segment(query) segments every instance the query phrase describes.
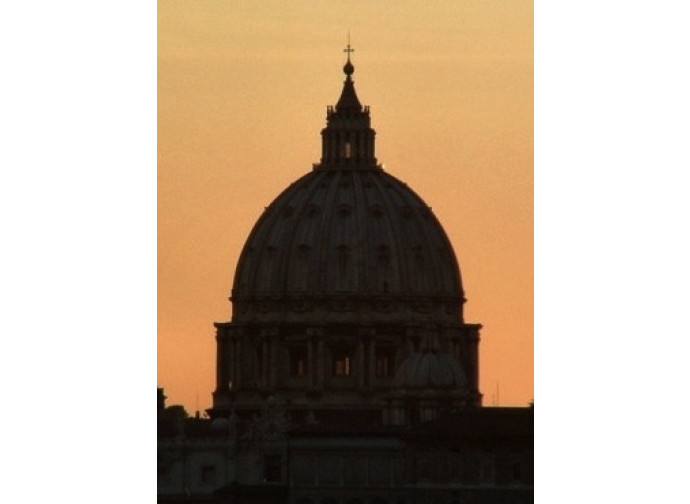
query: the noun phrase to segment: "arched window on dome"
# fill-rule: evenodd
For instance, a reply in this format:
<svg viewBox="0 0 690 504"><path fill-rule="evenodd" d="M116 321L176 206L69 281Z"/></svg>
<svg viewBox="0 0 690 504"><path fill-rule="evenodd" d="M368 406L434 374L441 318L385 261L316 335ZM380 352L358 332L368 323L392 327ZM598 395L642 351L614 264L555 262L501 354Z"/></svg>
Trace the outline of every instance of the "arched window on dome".
<svg viewBox="0 0 690 504"><path fill-rule="evenodd" d="M347 290L350 286L350 268L351 252L350 247L344 244L336 246L337 256L337 263L336 288L339 290Z"/></svg>

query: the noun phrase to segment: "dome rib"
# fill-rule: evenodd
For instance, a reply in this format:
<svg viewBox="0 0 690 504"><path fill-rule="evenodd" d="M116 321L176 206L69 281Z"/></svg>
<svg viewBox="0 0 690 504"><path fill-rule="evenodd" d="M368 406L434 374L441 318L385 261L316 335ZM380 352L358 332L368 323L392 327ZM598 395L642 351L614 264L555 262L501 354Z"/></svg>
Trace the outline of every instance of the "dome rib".
<svg viewBox="0 0 690 504"><path fill-rule="evenodd" d="M293 222L290 223L290 232L287 233L288 237L285 253L280 255L282 261L286 261L286 265L281 267L282 279L280 288L286 291L292 290L290 283L289 273L291 268L294 268L302 262L295 252L295 244L300 224L304 222L303 215L305 206L304 202L309 196L304 187L299 186L298 197L293 203L291 214L288 218L293 219Z"/></svg>
<svg viewBox="0 0 690 504"><path fill-rule="evenodd" d="M376 177L374 186L378 189L381 201L384 206L384 221L387 226L392 243L395 244L393 257L394 255L398 273L398 289L405 290L408 285L408 277L406 268L404 266L406 261L403 252L403 247L401 243L401 239L402 233L399 227L400 221L389 218L397 213L388 196L388 189L387 184L390 183L386 176L380 177Z"/></svg>

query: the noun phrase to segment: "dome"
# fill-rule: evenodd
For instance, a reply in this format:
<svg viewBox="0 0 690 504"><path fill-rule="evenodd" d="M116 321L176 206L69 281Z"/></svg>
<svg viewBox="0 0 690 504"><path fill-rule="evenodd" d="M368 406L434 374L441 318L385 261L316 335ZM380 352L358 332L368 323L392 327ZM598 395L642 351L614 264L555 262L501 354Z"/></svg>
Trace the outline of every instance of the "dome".
<svg viewBox="0 0 690 504"><path fill-rule="evenodd" d="M359 311L379 319L389 312L400 318L400 310L416 314L443 313L457 320L463 297L460 273L454 252L443 228L424 201L403 183L380 168L360 169L342 167L338 169L317 168L293 183L268 206L250 234L238 262L232 295L236 320L245 319L260 314L265 319L273 311L278 318L309 319L312 315L322 317L324 311L336 312L351 309L353 303L363 305ZM370 311L372 303L381 305Z"/></svg>
<svg viewBox="0 0 690 504"><path fill-rule="evenodd" d="M371 127L370 108L361 104L355 91L348 45L344 83L337 103L326 108L326 125L321 131L321 160L279 194L265 209L252 229L239 256L231 294L232 320L216 323L217 368L212 415L248 419L260 414L271 396L293 413L295 421L325 425L331 422L365 421L371 425L411 421L409 409L422 408L424 418L444 408L482 403L478 387L478 348L480 324L466 324L463 317L464 293L458 261L446 233L426 202L403 182L382 169L375 156L375 130ZM406 404L419 390L424 404Z"/></svg>
<svg viewBox="0 0 690 504"><path fill-rule="evenodd" d="M429 389L433 388L454 389L464 388L467 384L466 376L460 364L448 353L432 351L421 353L414 353L408 356L402 363L396 373L393 382L396 387L418 389Z"/></svg>
<svg viewBox="0 0 690 504"><path fill-rule="evenodd" d="M285 189L266 209L253 228L238 261L232 293L233 321L326 322L351 320L354 313L360 322L432 320L462 321L463 288L455 254L445 232L427 204L404 183L384 171L374 156L375 132L371 127L369 107L362 107L356 95L351 77L354 67L348 58L344 71L346 76L338 103L327 109L327 125L322 131L322 159L312 170Z"/></svg>

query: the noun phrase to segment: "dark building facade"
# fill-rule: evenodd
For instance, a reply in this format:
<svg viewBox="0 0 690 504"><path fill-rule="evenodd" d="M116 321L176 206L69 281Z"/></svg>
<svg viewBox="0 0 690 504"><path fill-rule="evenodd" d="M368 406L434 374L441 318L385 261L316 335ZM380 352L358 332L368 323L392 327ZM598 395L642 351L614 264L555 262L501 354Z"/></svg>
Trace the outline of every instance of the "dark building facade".
<svg viewBox="0 0 690 504"><path fill-rule="evenodd" d="M478 349L480 325L464 322L465 297L457 258L443 228L426 203L405 184L383 170L375 156L375 136L368 107L362 106L355 92L349 46L344 85L336 105L327 109L326 126L322 131L322 157L312 170L286 188L267 208L250 233L238 262L232 291L233 319L216 323L217 373L210 419L185 419L159 404L159 500L324 504L447 502L531 502L533 493L533 408L482 408L479 388Z"/></svg>

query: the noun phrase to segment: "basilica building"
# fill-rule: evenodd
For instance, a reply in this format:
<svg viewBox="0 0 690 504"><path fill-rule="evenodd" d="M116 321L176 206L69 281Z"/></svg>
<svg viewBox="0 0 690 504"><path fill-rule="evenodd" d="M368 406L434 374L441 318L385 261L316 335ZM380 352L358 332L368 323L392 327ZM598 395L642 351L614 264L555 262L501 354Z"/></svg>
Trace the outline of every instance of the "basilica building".
<svg viewBox="0 0 690 504"><path fill-rule="evenodd" d="M343 88L336 105L327 108L325 127L321 130L322 160L278 195L255 224L240 255L231 292L232 320L216 323L217 361L216 384L208 419L189 419L165 406L163 392L159 388L158 502L217 502L321 504L373 504L533 502L533 408L483 408L479 384L478 350L481 325L464 320L465 295L458 260L444 229L427 204L411 188L387 172L377 160L369 107L361 106L354 85L349 45Z"/></svg>

